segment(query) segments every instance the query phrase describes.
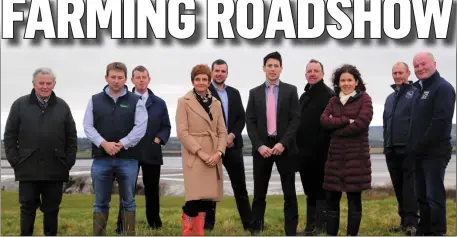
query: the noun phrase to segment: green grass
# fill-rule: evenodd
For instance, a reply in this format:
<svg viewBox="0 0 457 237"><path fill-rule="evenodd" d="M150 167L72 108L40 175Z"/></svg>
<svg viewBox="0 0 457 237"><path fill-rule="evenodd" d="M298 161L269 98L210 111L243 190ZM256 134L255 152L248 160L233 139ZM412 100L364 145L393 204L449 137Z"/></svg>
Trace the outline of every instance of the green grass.
<svg viewBox="0 0 457 237"><path fill-rule="evenodd" d="M359 236L376 236L393 235L386 230L399 223L395 198L382 191L371 191L364 193L363 202L363 217L360 229ZM61 206L59 217L59 225L58 236L69 235L75 236L92 235L92 207L94 200L94 195L71 194L73 195L64 195ZM146 226L144 196L137 196L137 235L142 236L162 235L160 236L181 235L181 226L180 219L182 211L181 207L184 201L182 197L166 196L161 198L161 215L163 223L163 229L158 231L149 230ZM249 233L242 230L242 227L233 197L226 197L218 206L216 216L216 226L213 232L206 232L206 235L249 235ZM2 218L1 235L19 235L20 214L17 193L2 191L1 196ZM283 197L276 195L267 197L267 207L265 215L265 231L261 235L284 235L283 226ZM449 198L447 202L447 235L456 236L456 204L455 199ZM112 205L108 222L107 235L116 235L114 231L116 225L118 196L114 194L111 201ZM344 195L341 204L341 212L340 235L346 235L347 211L347 201ZM303 195L299 195L299 230L303 229L305 224L305 206L306 200ZM38 209L34 235L43 235L42 214Z"/></svg>

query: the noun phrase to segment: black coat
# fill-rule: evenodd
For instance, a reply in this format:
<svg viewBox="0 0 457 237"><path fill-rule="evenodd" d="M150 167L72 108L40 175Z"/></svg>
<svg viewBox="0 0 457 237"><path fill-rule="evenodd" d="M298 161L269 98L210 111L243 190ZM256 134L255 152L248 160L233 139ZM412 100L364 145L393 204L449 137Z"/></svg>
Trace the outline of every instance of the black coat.
<svg viewBox="0 0 457 237"><path fill-rule="evenodd" d="M65 101L58 97L53 92L48 102L48 107L43 110L40 106L34 90L32 90L31 94L23 96L16 100L12 106L6 123L4 137L4 145L8 162L14 169L16 181L36 181L40 180L59 181L68 181L69 177L69 171L75 163L77 150L77 133L75 123L68 105Z"/></svg>
<svg viewBox="0 0 457 237"><path fill-rule="evenodd" d="M300 155L300 161L321 159L326 161L330 140L330 132L322 127L320 120L321 114L325 109L330 99L335 96L335 92L331 89L321 80L311 87L309 83L305 87L305 91L301 96L299 101L300 105L300 124L297 136L297 146L299 147Z"/></svg>
<svg viewBox="0 0 457 237"><path fill-rule="evenodd" d="M230 86L226 86L226 90L228 99L228 121L226 121L225 114L223 104L216 90L212 84L208 87L214 97L221 101L222 111L224 117L224 121L226 122L228 131L227 134L233 133L235 136L234 142L234 146L228 149L233 149L242 148L244 144L243 143L243 139L241 134L245 126L245 112L240 94L238 90Z"/></svg>

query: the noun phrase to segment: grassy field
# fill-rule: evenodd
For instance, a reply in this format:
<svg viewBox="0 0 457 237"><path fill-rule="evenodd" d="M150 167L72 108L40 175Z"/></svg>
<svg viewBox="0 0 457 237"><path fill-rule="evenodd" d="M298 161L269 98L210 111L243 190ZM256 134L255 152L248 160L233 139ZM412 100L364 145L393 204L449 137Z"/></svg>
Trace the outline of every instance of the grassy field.
<svg viewBox="0 0 457 237"><path fill-rule="evenodd" d="M386 230L399 223L395 198L391 194L390 190L372 190L364 193L363 204L363 216L359 236L382 236L393 235ZM64 195L59 216L59 236L70 235L75 236L92 235L92 207L94 200L94 195L74 195ZM184 201L182 197L165 196L161 198L161 213L163 224L162 230L156 231L150 230L146 227L145 216L145 205L143 196L138 196L137 201L138 210L137 217L137 236L160 236L181 235L181 226L180 222L181 212L181 207ZM223 201L219 204L217 210L215 231L205 233L214 236L225 235L250 235L243 231L233 197L225 197ZM1 196L2 218L1 235L19 235L19 213L18 194L14 192L8 192L2 191ZM283 228L283 196L267 196L267 209L265 215L265 231L261 235L284 235ZM456 236L456 213L455 190L449 192L449 195L454 197L447 199L447 224L448 230L447 235ZM113 194L112 204L107 231L109 235L116 235L114 232L118 209L117 210L118 196ZM341 204L341 212L340 235L346 235L347 201L344 195ZM303 195L299 195L299 229L304 228L305 222L305 205L306 200ZM37 211L34 235L43 235L42 213Z"/></svg>

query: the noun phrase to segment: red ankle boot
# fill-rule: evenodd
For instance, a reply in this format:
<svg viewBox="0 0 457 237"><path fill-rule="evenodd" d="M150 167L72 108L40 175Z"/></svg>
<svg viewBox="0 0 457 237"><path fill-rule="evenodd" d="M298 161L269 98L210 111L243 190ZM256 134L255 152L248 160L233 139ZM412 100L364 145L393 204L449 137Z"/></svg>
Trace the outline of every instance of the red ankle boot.
<svg viewBox="0 0 457 237"><path fill-rule="evenodd" d="M184 213L182 215L182 236L192 236L193 234L193 228L196 217L193 218Z"/></svg>
<svg viewBox="0 0 457 237"><path fill-rule="evenodd" d="M196 236L203 236L205 235L204 230L205 217L206 213L204 212L199 212L197 217L193 218L193 234Z"/></svg>

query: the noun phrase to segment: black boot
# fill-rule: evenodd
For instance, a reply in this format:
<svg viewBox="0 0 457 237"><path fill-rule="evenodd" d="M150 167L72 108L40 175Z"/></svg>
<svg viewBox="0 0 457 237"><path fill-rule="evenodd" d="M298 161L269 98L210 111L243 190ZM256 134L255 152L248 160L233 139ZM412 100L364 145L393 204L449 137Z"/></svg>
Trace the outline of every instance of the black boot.
<svg viewBox="0 0 457 237"><path fill-rule="evenodd" d="M311 202L307 202L306 217L306 226L305 228L302 232L303 235L308 236L312 236L315 228L316 216L316 207L315 205L310 203Z"/></svg>
<svg viewBox="0 0 457 237"><path fill-rule="evenodd" d="M326 228L327 236L337 236L339 230L340 216L340 212L338 211L327 211L326 216L327 217Z"/></svg>
<svg viewBox="0 0 457 237"><path fill-rule="evenodd" d="M315 228L312 234L312 235L316 236L321 234L326 233L326 201L324 200L318 200L316 203L316 221Z"/></svg>
<svg viewBox="0 0 457 237"><path fill-rule="evenodd" d="M212 202L211 207L207 207L205 220L204 225L204 230L212 231L214 227L215 223L215 218L216 206L216 202Z"/></svg>
<svg viewBox="0 0 457 237"><path fill-rule="evenodd" d="M360 212L349 212L348 215L347 232L347 236L357 236L358 234L362 216L362 213Z"/></svg>

